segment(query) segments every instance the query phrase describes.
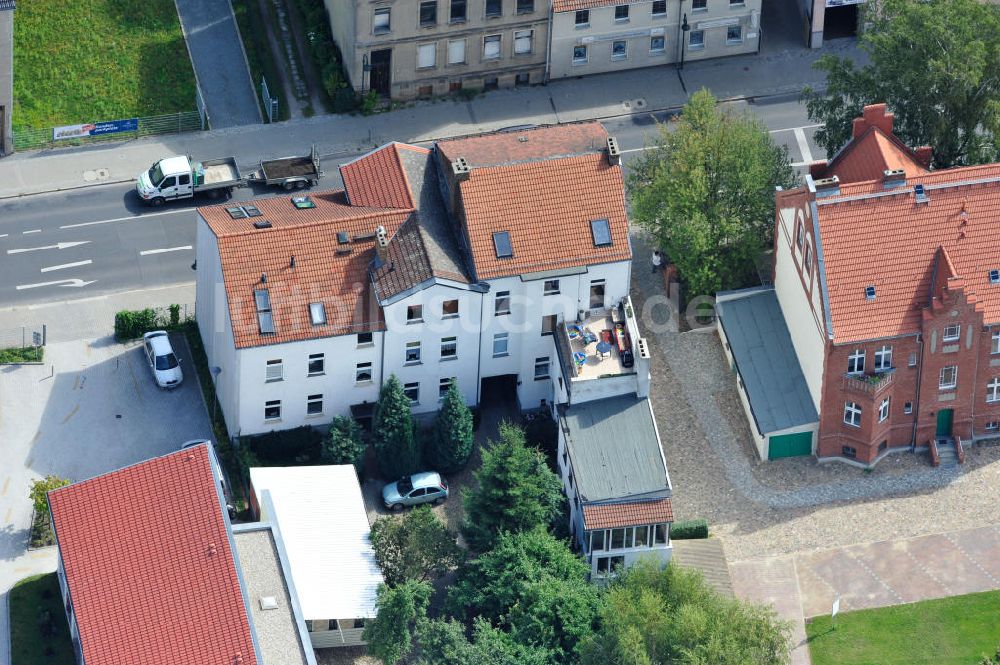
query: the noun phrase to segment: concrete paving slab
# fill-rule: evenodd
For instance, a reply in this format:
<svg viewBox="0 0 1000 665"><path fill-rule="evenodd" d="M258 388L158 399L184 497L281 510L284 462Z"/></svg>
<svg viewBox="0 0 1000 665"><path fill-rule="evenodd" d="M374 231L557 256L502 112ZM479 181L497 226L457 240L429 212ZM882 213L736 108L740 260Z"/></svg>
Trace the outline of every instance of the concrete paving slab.
<svg viewBox="0 0 1000 665"><path fill-rule="evenodd" d="M789 556L751 560L730 564L730 571L732 578L733 590L736 596L753 602L772 605L779 616L792 624L791 645L791 665L807 665L811 662L809 657L794 558Z"/></svg>
<svg viewBox="0 0 1000 665"><path fill-rule="evenodd" d="M797 556L796 561L798 567L807 567L818 577L831 586L841 598L843 611L893 604L900 602L899 598L869 569L843 549L809 553ZM829 604L821 612L829 611Z"/></svg>
<svg viewBox="0 0 1000 665"><path fill-rule="evenodd" d="M850 554L863 563L887 585L893 590L898 602L908 603L927 598L945 595L947 591L936 578L930 575L921 568L914 566L901 565L901 561L906 561L908 547L905 541L884 541L850 548Z"/></svg>
<svg viewBox="0 0 1000 665"><path fill-rule="evenodd" d="M972 560L976 562L993 580L996 585L1000 586L1000 556L1000 526L987 529L971 529L947 534L948 538Z"/></svg>
<svg viewBox="0 0 1000 665"><path fill-rule="evenodd" d="M968 557L944 534L938 534L917 538L907 541L909 552L915 560L938 579L948 590L947 595L959 595L996 588L1000 585L975 562Z"/></svg>

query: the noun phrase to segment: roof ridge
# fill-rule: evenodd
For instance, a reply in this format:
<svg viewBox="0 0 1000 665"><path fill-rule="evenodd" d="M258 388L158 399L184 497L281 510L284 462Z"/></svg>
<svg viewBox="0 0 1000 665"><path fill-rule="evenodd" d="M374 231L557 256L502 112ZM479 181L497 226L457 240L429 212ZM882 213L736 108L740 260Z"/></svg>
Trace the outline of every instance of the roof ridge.
<svg viewBox="0 0 1000 665"><path fill-rule="evenodd" d="M385 215L392 215L416 212L414 207L408 208L380 208L373 210L368 210L356 215L350 215L343 217L318 220L305 220L288 224L283 224L278 227L272 227L270 231L285 231L310 226L320 226L334 224L339 222L360 221L370 218L375 218ZM257 229L254 228L215 235L218 238L240 237L262 232L269 229ZM371 206L357 206L367 208Z"/></svg>

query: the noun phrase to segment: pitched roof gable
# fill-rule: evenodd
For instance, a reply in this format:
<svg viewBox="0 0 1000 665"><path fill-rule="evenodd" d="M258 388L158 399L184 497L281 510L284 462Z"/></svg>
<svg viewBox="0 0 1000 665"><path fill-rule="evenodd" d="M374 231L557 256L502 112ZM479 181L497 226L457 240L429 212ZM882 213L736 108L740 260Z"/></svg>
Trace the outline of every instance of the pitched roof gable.
<svg viewBox="0 0 1000 665"><path fill-rule="evenodd" d="M85 662L120 665L167 660L173 665L198 665L235 662L237 654L244 665L255 665L258 661L230 538L207 446L200 446L157 458L50 492L49 499L64 569L79 630Z"/></svg>
<svg viewBox="0 0 1000 665"><path fill-rule="evenodd" d="M464 156L471 168L506 165L569 156L599 153L605 149L608 134L601 124L596 121L534 128L530 127L519 131L510 130L438 142L437 149L447 163Z"/></svg>
<svg viewBox="0 0 1000 665"><path fill-rule="evenodd" d="M392 142L341 166L340 171L346 192L351 205L358 206L405 209L415 208L415 200L409 179L403 164L401 153L407 151L426 155L431 153L427 149L396 142Z"/></svg>

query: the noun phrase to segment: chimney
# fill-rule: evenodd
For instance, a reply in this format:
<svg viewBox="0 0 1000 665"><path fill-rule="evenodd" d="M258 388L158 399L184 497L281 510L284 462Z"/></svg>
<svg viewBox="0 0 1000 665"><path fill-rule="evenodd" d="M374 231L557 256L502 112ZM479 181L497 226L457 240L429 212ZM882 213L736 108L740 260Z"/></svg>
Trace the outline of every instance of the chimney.
<svg viewBox="0 0 1000 665"><path fill-rule="evenodd" d="M384 264L388 263L387 251L389 238L384 227L380 225L375 229L376 241L375 245L377 258L380 264Z"/></svg>
<svg viewBox="0 0 1000 665"><path fill-rule="evenodd" d="M839 177L835 175L831 177L815 180L813 182L814 187L817 198L839 195Z"/></svg>
<svg viewBox="0 0 1000 665"><path fill-rule="evenodd" d="M883 171L883 184L885 189L890 189L896 187L902 186L906 184L906 172L902 169L887 169Z"/></svg>
<svg viewBox="0 0 1000 665"><path fill-rule="evenodd" d="M826 171L828 166L828 162L824 160L813 161L808 165L809 175L816 179L821 178Z"/></svg>
<svg viewBox="0 0 1000 665"><path fill-rule="evenodd" d="M468 180L470 176L470 168L466 159L466 158L459 156L451 164L452 170L455 177L458 182L462 182Z"/></svg>
<svg viewBox="0 0 1000 665"><path fill-rule="evenodd" d="M856 139L871 127L876 127L886 134L892 134L894 118L893 114L887 112L887 106L884 102L879 104L868 105L863 108L862 117L854 119L853 126L852 138Z"/></svg>
<svg viewBox="0 0 1000 665"><path fill-rule="evenodd" d="M608 161L611 166L617 166L621 165L621 152L618 145L617 139L610 135L607 139L606 149Z"/></svg>

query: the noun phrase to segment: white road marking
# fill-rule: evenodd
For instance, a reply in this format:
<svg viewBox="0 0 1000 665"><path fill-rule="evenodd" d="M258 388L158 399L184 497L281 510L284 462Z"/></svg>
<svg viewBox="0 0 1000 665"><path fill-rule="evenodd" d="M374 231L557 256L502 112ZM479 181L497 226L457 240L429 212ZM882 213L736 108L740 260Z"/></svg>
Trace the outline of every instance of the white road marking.
<svg viewBox="0 0 1000 665"><path fill-rule="evenodd" d="M190 209L179 209L177 210L165 211L110 219L81 223L65 225L58 227L61 229L67 229L112 223L130 221L135 221L158 216L177 214L193 211Z"/></svg>
<svg viewBox="0 0 1000 665"><path fill-rule="evenodd" d="M31 234L38 233L42 232L42 229L37 229L33 230L27 230L22 232L22 234Z"/></svg>
<svg viewBox="0 0 1000 665"><path fill-rule="evenodd" d="M8 237L8 234L0 234L0 238L3 238Z"/></svg>
<svg viewBox="0 0 1000 665"><path fill-rule="evenodd" d="M779 129L769 130L769 133L777 133L787 131L792 131L810 129L818 128L824 126L821 124L812 124L799 127L787 128L783 128Z"/></svg>
<svg viewBox="0 0 1000 665"><path fill-rule="evenodd" d="M145 250L140 252L140 256L144 256L148 255L165 253L178 251L191 250L192 246L180 246L176 247L168 248Z"/></svg>
<svg viewBox="0 0 1000 665"><path fill-rule="evenodd" d="M13 254L52 249L63 249L75 247L81 245L90 243L92 241L74 241L70 242L62 242L52 245L29 248L13 249L7 250L7 254Z"/></svg>
<svg viewBox="0 0 1000 665"><path fill-rule="evenodd" d="M84 260L55 266L45 267L40 269L40 272L44 273L63 269L82 266L91 264L93 260Z"/></svg>
<svg viewBox="0 0 1000 665"><path fill-rule="evenodd" d="M794 128L794 134L804 163L811 163L813 159L812 153L805 135L803 128Z"/></svg>
<svg viewBox="0 0 1000 665"><path fill-rule="evenodd" d="M15 290L21 290L37 288L48 286L60 285L66 287L82 287L93 283L97 280L85 281L77 278L75 279L67 279L41 283L22 285L17 285Z"/></svg>

